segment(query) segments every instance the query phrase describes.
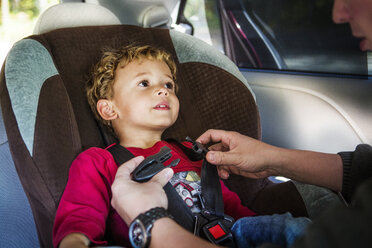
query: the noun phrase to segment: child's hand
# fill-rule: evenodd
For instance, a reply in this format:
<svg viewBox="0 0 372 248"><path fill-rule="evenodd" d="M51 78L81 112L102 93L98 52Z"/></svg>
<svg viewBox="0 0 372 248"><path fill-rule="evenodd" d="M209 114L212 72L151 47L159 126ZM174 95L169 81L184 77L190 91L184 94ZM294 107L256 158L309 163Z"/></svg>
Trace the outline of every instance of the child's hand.
<svg viewBox="0 0 372 248"><path fill-rule="evenodd" d="M163 189L164 185L168 182L173 175L173 170L169 168L163 170L156 175L149 181L145 183L137 183L131 179L131 174L136 167L143 161L144 157L140 156L132 159L121 165L118 170L113 184L111 188L113 196L112 197L111 204L114 208L128 225L132 222L132 220L140 214L154 207L163 207L167 210L168 204L167 197Z"/></svg>

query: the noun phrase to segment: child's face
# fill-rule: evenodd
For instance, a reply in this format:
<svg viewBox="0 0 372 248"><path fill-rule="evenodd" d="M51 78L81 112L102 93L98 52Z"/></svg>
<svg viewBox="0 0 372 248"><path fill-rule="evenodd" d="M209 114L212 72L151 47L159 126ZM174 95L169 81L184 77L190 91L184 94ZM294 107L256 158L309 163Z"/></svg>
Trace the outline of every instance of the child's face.
<svg viewBox="0 0 372 248"><path fill-rule="evenodd" d="M177 118L179 110L179 101L175 93L175 86L170 69L165 62L156 60L145 59L140 62L134 60L123 68L119 66L115 74L114 91L114 95L111 101L117 114L117 128L122 128L128 131L154 130L163 131L174 123Z"/></svg>

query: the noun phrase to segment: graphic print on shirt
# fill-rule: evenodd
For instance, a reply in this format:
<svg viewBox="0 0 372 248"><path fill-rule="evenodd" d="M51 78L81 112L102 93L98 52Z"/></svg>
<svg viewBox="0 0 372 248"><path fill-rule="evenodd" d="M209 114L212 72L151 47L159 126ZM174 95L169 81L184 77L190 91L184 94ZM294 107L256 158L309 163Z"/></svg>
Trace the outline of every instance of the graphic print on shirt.
<svg viewBox="0 0 372 248"><path fill-rule="evenodd" d="M191 210L195 214L200 213L201 209L200 197L201 191L201 183L200 178L196 172L192 171L186 171L180 172L175 174L170 180L170 182L186 204Z"/></svg>

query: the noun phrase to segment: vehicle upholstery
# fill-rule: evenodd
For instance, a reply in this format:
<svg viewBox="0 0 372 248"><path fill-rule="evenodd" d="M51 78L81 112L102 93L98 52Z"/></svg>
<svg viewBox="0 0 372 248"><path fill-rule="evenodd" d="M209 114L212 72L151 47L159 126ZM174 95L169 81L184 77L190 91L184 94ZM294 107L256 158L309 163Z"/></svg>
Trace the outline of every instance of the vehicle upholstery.
<svg viewBox="0 0 372 248"><path fill-rule="evenodd" d="M170 27L171 21L171 16L169 10L165 5L164 1L148 0L137 1L127 0L112 0L108 1L102 0L85 0L86 3L93 4L105 7L118 17L121 23L146 27ZM129 8L132 11L128 11Z"/></svg>
<svg viewBox="0 0 372 248"><path fill-rule="evenodd" d="M256 95L262 121L263 140L271 144L289 148L311 150L322 152L335 153L342 151L353 151L358 144L364 143L371 144L372 136L370 125L372 121L372 114L371 110L372 102L371 94L372 88L371 80L366 77L361 78L321 76L285 74L275 73L266 73L243 71L243 75L248 79Z"/></svg>
<svg viewBox="0 0 372 248"><path fill-rule="evenodd" d="M117 16L107 9L101 6L92 4L76 3L65 3L61 4L55 5L45 11L38 19L35 25L33 33L36 34L46 33L46 32L57 29L66 27L85 26L106 25L121 24L121 23ZM101 18L97 18L98 15Z"/></svg>

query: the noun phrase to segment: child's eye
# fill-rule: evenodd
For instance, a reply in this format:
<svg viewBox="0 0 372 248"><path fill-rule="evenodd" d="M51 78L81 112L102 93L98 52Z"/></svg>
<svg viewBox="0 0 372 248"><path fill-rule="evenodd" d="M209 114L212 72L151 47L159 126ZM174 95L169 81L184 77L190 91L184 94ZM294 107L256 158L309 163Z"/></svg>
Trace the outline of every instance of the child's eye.
<svg viewBox="0 0 372 248"><path fill-rule="evenodd" d="M141 81L138 85L142 87L146 87L150 85L149 84L147 80L142 80L144 81Z"/></svg>
<svg viewBox="0 0 372 248"><path fill-rule="evenodd" d="M174 87L174 83L170 82L169 82L165 84L165 87L171 90L173 90L175 86Z"/></svg>

